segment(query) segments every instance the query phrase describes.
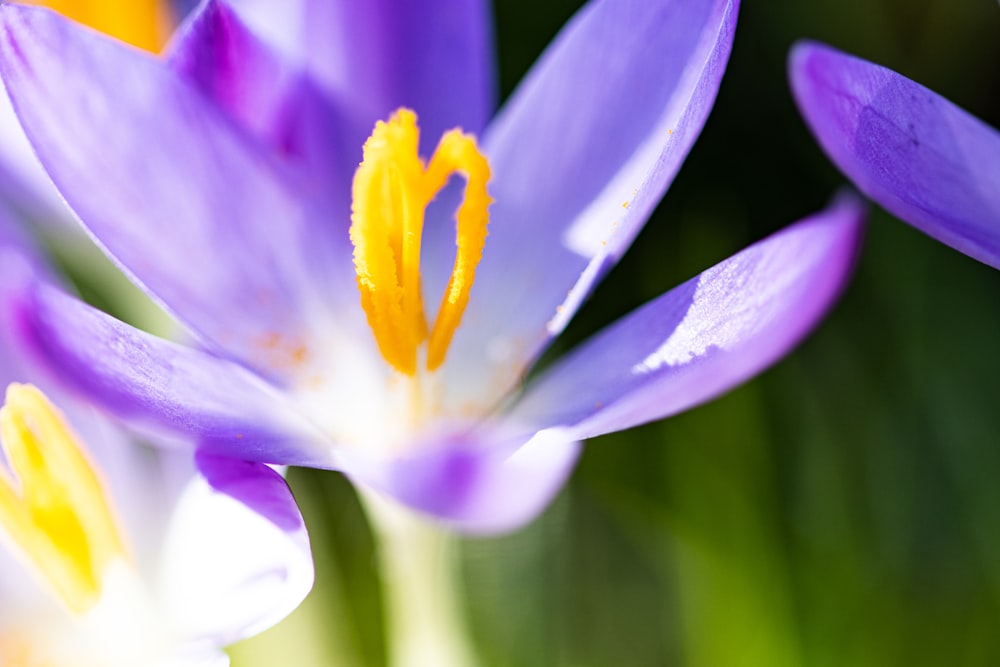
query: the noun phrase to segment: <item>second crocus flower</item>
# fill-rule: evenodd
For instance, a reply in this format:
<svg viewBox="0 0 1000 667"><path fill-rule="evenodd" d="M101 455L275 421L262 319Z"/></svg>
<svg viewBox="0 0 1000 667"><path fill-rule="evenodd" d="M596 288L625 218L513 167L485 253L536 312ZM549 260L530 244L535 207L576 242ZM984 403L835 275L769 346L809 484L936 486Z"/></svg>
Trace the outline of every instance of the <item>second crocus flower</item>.
<svg viewBox="0 0 1000 667"><path fill-rule="evenodd" d="M190 447L173 450L147 448L84 403L59 392L37 365L12 319L0 318L0 386L7 388L0 414L0 663L5 666L78 665L109 667L222 667L228 664L223 647L270 627L295 608L312 586L313 570L306 529L289 489L278 473L264 465L193 454ZM0 304L19 291L23 280L46 280L47 271L0 208Z"/></svg>

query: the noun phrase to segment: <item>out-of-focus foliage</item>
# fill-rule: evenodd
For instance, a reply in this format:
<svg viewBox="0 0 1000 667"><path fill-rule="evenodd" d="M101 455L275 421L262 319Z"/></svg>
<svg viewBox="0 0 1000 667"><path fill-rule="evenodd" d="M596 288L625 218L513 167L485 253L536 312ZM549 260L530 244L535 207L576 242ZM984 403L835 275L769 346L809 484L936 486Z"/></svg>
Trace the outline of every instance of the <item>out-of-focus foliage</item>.
<svg viewBox="0 0 1000 667"><path fill-rule="evenodd" d="M576 475L557 502L536 524L505 538L462 542L460 564L469 631L486 664L498 667L620 666L759 667L1000 665L1000 337L1000 274L929 239L875 208L856 278L829 320L794 354L763 377L709 405L668 421L590 442ZM886 65L948 97L997 128L1000 124L1000 6L985 0L812 0L798 3L744 2L729 70L712 116L675 184L623 263L605 281L569 331L562 349L628 310L779 227L821 207L843 182L798 119L785 80L785 57L793 40L807 36ZM370 535L349 486L335 474L294 470L289 473L312 530L318 581L314 596L283 627L234 651L236 665L384 665L379 593ZM498 0L496 9L502 92L505 96L579 2Z"/></svg>

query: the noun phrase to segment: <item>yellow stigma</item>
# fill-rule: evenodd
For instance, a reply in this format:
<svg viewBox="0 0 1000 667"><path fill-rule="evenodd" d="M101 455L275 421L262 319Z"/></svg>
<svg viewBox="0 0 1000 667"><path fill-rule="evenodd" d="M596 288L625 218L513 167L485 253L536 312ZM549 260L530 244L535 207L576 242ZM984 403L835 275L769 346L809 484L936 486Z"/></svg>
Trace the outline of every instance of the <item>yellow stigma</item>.
<svg viewBox="0 0 1000 667"><path fill-rule="evenodd" d="M45 6L55 10L68 17L121 40L152 52L159 52L169 36L174 20L168 0L25 0L30 4Z"/></svg>
<svg viewBox="0 0 1000 667"><path fill-rule="evenodd" d="M111 561L125 558L124 546L97 474L57 411L40 391L31 385L12 384L7 388L6 403L0 410L0 438L12 476L0 466L0 527L35 567L70 611L81 614L99 601L102 589L101 574Z"/></svg>
<svg viewBox="0 0 1000 667"><path fill-rule="evenodd" d="M354 177L350 235L354 248L354 259L362 305L383 358L397 371L410 376L416 375L418 349L427 340L426 370L434 371L444 362L451 340L462 319L486 239L490 198L485 188L490 177L489 163L478 149L474 138L456 129L444 134L426 167L418 155L419 132L414 111L399 109L386 122L379 121L363 147L363 160ZM425 209L456 172L466 179L463 201L456 212L456 254L452 272L432 328L428 324L423 307L420 266L421 243Z"/></svg>

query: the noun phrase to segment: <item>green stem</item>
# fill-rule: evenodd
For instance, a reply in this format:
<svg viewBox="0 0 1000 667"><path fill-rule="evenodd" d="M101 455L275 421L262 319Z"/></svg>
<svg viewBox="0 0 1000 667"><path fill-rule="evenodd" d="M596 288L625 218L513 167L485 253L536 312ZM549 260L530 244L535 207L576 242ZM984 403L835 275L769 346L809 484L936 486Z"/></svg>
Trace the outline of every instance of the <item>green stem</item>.
<svg viewBox="0 0 1000 667"><path fill-rule="evenodd" d="M459 590L454 563L454 539L449 532L433 522L370 492L361 492L361 498L374 532L377 556L382 579L384 616L389 667L474 667L478 664L463 624L459 607Z"/></svg>

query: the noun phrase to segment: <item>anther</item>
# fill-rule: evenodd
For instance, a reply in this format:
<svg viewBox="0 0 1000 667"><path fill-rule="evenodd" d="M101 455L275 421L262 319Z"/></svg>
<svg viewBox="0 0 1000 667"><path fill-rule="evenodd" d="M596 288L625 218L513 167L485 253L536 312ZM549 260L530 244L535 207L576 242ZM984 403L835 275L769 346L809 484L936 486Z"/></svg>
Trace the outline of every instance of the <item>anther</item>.
<svg viewBox="0 0 1000 667"><path fill-rule="evenodd" d="M363 160L354 176L351 237L362 305L383 358L400 373L415 376L420 345L427 341L426 369L434 371L443 363L451 341L465 311L486 238L490 199L485 188L490 176L490 167L471 136L454 129L444 135L426 167L417 154L419 135L414 112L401 108L386 121L379 121L364 146ZM456 172L466 178L464 198L456 214L456 255L453 269L433 326L429 327L424 313L420 268L420 255L425 209Z"/></svg>

